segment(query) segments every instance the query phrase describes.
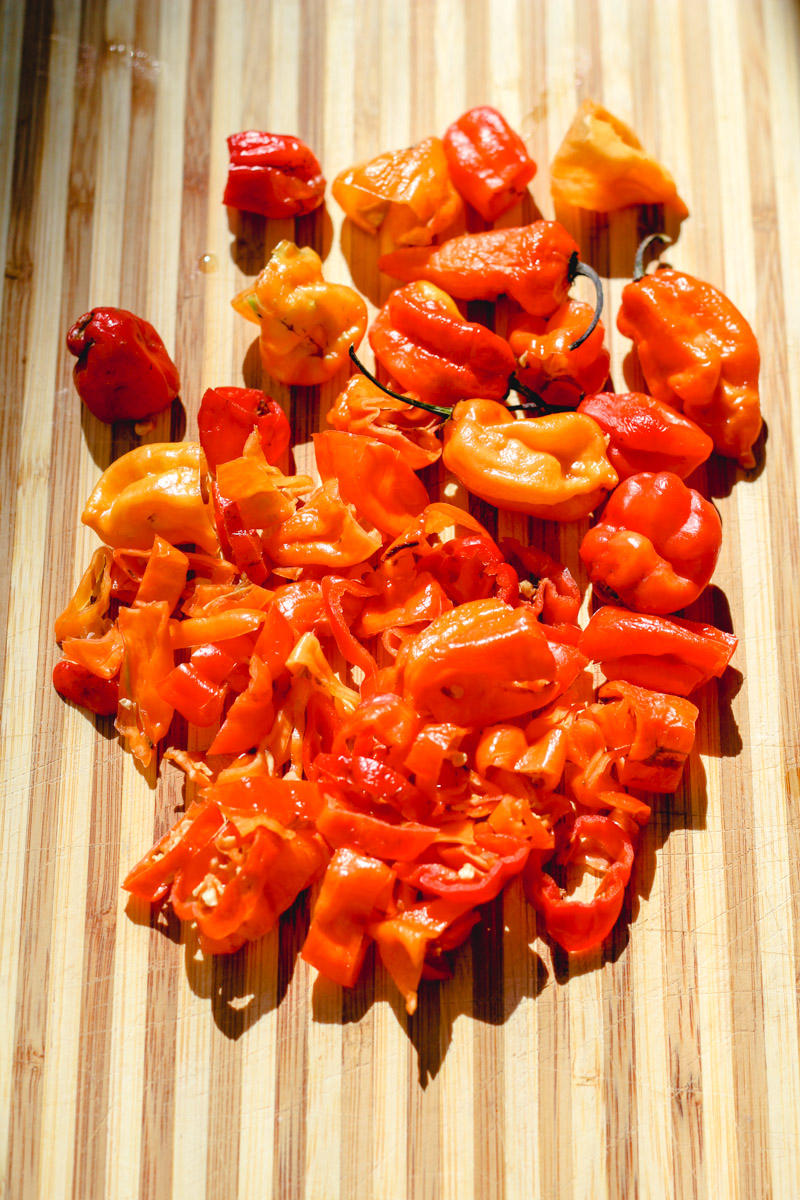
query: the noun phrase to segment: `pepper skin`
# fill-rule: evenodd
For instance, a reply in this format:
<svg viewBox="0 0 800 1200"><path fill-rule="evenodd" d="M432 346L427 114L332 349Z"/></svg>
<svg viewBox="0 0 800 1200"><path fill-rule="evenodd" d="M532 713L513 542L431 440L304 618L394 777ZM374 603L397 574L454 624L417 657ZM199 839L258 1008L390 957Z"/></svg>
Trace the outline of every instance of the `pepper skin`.
<svg viewBox="0 0 800 1200"><path fill-rule="evenodd" d="M296 137L255 131L246 131L227 137L230 163L223 203L229 207L260 214L268 218L289 218L307 214L321 205L324 197L325 182L319 162L306 144Z"/></svg>
<svg viewBox="0 0 800 1200"><path fill-rule="evenodd" d="M385 222L384 232L392 244L404 246L425 246L462 216L463 204L451 181L441 139L430 137L406 149L385 153L363 164L348 168L338 174L332 185L333 196L353 223L373 236Z"/></svg>
<svg viewBox="0 0 800 1200"><path fill-rule="evenodd" d="M512 207L524 194L537 169L522 140L495 108L480 106L471 109L450 125L443 138L444 150L452 180L462 197L472 205L487 222L493 222Z"/></svg>
<svg viewBox="0 0 800 1200"><path fill-rule="evenodd" d="M605 392L594 395L587 395L578 407L578 411L592 418L608 437L608 458L622 480L641 472L669 471L684 480L710 456L714 446L711 438L694 422L671 406L644 393L617 394Z"/></svg>
<svg viewBox="0 0 800 1200"><path fill-rule="evenodd" d="M592 582L607 599L622 603L639 612L666 615L688 606L699 596L711 579L720 550L722 533L720 519L713 505L670 472L636 474L625 481L612 493L599 523L586 533L579 553L589 572Z"/></svg>
<svg viewBox="0 0 800 1200"><path fill-rule="evenodd" d="M758 387L760 360L758 345L749 324L730 301L712 286L671 268L660 268L633 281L624 288L617 323L620 333L634 341L649 391L658 399L673 406L697 423L713 439L715 450L749 468L756 464L752 449L762 427Z"/></svg>
<svg viewBox="0 0 800 1200"><path fill-rule="evenodd" d="M219 545L208 503L202 498L207 464L198 443L153 443L139 446L115 461L103 474L87 503L81 518L108 546L148 550L158 534L172 545L195 543L212 556L218 553Z"/></svg>
<svg viewBox="0 0 800 1200"><path fill-rule="evenodd" d="M604 327L599 321L588 337L574 351L569 348L590 325L594 313L589 305L571 299L562 304L548 319L522 314L512 320L509 328L508 341L517 360L516 377L527 387L538 393L547 392L545 399L548 405L559 407L576 407L584 394L598 392L607 380L611 357L604 345Z"/></svg>
<svg viewBox="0 0 800 1200"><path fill-rule="evenodd" d="M73 374L76 388L84 404L97 418L106 423L122 420L141 420L168 407L179 393L180 383L178 372L157 332L151 324L127 310L108 307L94 309L80 317L67 333L67 348L77 359Z"/></svg>
<svg viewBox="0 0 800 1200"><path fill-rule="evenodd" d="M436 247L398 250L382 256L379 261L380 270L401 281L428 280L458 299L469 300L493 300L505 293L533 315L550 317L565 300L573 279L571 268L579 253L577 244L561 224L541 220L527 226L495 230L455 237Z"/></svg>
<svg viewBox="0 0 800 1200"><path fill-rule="evenodd" d="M483 725L521 715L542 707L553 697L556 666L551 649L534 614L524 607L514 609L500 599L471 600L443 614L401 649L397 662L404 696L418 712L430 712L435 721L472 725Z"/></svg>
<svg viewBox="0 0 800 1200"><path fill-rule="evenodd" d="M413 471L421 470L441 457L441 444L435 432L441 420L435 415L409 405L420 397L410 393L407 400L399 400L389 395L360 373L352 376L328 414L328 421L336 430L364 435L381 441L397 451Z"/></svg>
<svg viewBox="0 0 800 1200"><path fill-rule="evenodd" d="M515 364L514 356L507 342L482 325L466 321L449 295L429 283L418 281L392 293L374 321L369 334L369 342L377 359L406 390L418 392L428 403L447 404L472 397L500 400L506 395Z"/></svg>
<svg viewBox="0 0 800 1200"><path fill-rule="evenodd" d="M603 107L587 99L582 104L551 165L551 189L555 200L595 212L607 212L630 205L663 204L669 207L682 219L688 216L688 209L677 193L675 183L668 171L645 151L633 130Z"/></svg>
<svg viewBox="0 0 800 1200"><path fill-rule="evenodd" d="M471 492L499 508L557 521L573 521L587 516L619 481L605 454L605 440L596 423L578 413L559 413L517 421L504 405L488 400L470 400L456 404L451 421L446 425L443 462Z"/></svg>
<svg viewBox="0 0 800 1200"><path fill-rule="evenodd" d="M350 345L359 346L367 327L367 308L362 298L350 287L324 281L320 257L309 247L300 248L287 239L278 244L254 285L236 296L232 303L237 312L261 325L260 346L262 363L266 373L284 384L310 386L321 384L337 373L346 361Z"/></svg>

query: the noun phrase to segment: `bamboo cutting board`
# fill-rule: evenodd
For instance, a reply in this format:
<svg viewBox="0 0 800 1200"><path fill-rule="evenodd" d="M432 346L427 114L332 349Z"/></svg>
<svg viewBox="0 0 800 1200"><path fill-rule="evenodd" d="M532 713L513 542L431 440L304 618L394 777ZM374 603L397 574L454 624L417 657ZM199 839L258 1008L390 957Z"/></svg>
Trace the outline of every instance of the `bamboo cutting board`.
<svg viewBox="0 0 800 1200"><path fill-rule="evenodd" d="M105 0L4 0L0 82L0 239L4 250L1 612L8 631L1 662L3 795L0 849L6 896L0 917L0 1153L7 1197L336 1200L630 1197L800 1197L797 968L800 964L800 766L798 672L800 305L789 275L800 257L800 13L790 0ZM230 959L202 961L193 938L126 901L118 882L183 802L178 771L139 774L106 720L95 723L52 692L53 621L71 594L96 542L78 518L100 470L137 441L129 427L110 429L81 414L63 341L68 326L93 304L122 305L152 320L180 366L184 409L160 418L149 440L195 435L197 405L206 386L256 381L251 329L228 306L280 237L295 236L327 254L326 277L355 282L374 306L385 294L372 242L343 232L338 207L300 222L230 222L222 203L228 133L252 127L299 134L317 151L328 179L349 163L441 131L471 104L494 103L523 134L540 169L531 189L536 206L551 217L547 166L581 99L591 96L628 121L673 173L691 211L670 261L724 289L754 325L762 346L762 395L768 431L758 468L747 477L719 460L706 473L724 521L724 547L706 615L740 634L734 669L700 694L700 736L681 792L659 804L642 841L623 922L603 950L574 963L537 936L536 921L517 886L491 908L447 985L423 985L418 1015L408 1019L382 968L368 969L353 992L322 984L297 956L310 918L306 896L271 935ZM630 269L639 213L572 220L586 257L605 275L612 314ZM337 387L277 390L302 444L321 426ZM536 537L575 568L583 525L555 530L504 516L499 531ZM606 321L617 391L629 346ZM474 513L497 530L494 514L478 504Z"/></svg>

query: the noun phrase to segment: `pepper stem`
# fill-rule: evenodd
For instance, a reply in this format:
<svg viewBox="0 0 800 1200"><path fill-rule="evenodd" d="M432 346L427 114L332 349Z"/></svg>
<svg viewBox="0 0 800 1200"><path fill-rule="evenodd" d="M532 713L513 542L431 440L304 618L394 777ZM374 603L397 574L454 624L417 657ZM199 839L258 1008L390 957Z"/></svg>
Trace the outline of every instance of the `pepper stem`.
<svg viewBox="0 0 800 1200"><path fill-rule="evenodd" d="M364 365L357 356L354 344L349 347L349 356L362 374L381 390L388 395L407 404L446 418L452 416L452 409L430 405L420 400L416 400L396 392L381 383Z"/></svg>
<svg viewBox="0 0 800 1200"><path fill-rule="evenodd" d="M595 288L596 294L596 304L592 319L589 325L582 335L567 348L572 351L580 347L593 332L599 321L603 310L604 298L602 282L596 271L587 264L580 261L575 252L570 260L568 275L569 283L574 282L575 278L581 275L591 280Z"/></svg>
<svg viewBox="0 0 800 1200"><path fill-rule="evenodd" d="M654 233L649 235L642 240L637 248L634 265L633 281L638 282L644 275L646 271L644 264L644 254L648 247L655 241L659 241L666 245L672 245L672 238L663 233Z"/></svg>

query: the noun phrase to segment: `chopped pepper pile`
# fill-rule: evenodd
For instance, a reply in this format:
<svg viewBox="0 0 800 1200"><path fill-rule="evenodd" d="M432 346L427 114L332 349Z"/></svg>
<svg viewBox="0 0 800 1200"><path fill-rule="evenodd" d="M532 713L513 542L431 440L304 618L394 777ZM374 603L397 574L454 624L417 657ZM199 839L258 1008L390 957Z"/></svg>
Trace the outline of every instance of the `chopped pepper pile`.
<svg viewBox="0 0 800 1200"><path fill-rule="evenodd" d="M103 541L55 629L64 656L53 671L56 690L99 716L114 715L117 731L144 768L160 753L185 771L194 797L173 827L126 876L125 889L195 925L204 953L230 953L265 934L306 888L319 885L302 957L330 979L352 987L373 944L413 1014L421 979L442 979L488 903L516 876L552 940L574 954L599 946L618 920L652 794L674 792L693 744L698 710L687 696L724 671L736 646L734 635L676 614L699 596L711 578L722 538L717 510L683 480L716 449L748 463L758 422L751 407L758 352L748 344L738 355L720 334L752 336L724 297L671 271L638 277L624 294L619 326L635 336L655 396L606 392L609 362L599 313L567 296L581 265L576 243L556 221L453 236L465 200L488 221L513 208L537 170L521 139L494 109L479 107L454 122L443 136L339 172L332 189L350 219L391 247L380 267L404 285L393 291L368 333L377 361L404 392L342 369L367 331L366 305L353 289L323 280L319 256L283 240L256 281L232 303L259 325L263 367L274 380L309 386L343 375L326 431L313 435L318 480L282 471L291 431L282 406L257 388L209 387L198 410L199 442L141 445L110 465L91 494L82 518ZM559 521L581 521L607 500L580 553L603 603L581 629L579 584L565 567L533 545L494 537L463 509L432 502L417 473L440 459L471 492L499 508ZM299 140L249 132L229 138L232 167L224 202L268 215L304 214L321 202L324 181L315 155ZM644 155L632 133L602 110L591 110L628 147L637 179L679 205L670 176ZM457 302L503 295L519 306L506 338L464 317ZM603 158L594 143L587 161L573 129L569 151L570 180L595 177ZM173 715L206 732L207 749L193 753L168 741ZM580 870L599 878L594 894L573 887ZM691 363L678 348L678 325L691 331ZM592 699L592 663L608 680ZM629 196L611 187L601 211Z"/></svg>

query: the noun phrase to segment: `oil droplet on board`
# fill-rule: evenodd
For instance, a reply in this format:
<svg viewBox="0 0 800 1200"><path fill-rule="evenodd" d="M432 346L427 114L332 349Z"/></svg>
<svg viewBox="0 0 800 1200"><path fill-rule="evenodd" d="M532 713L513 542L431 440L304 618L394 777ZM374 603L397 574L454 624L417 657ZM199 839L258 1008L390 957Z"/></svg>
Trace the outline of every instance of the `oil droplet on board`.
<svg viewBox="0 0 800 1200"><path fill-rule="evenodd" d="M199 260L199 268L204 273L210 273L215 272L218 268L218 260L215 254L209 253L204 253Z"/></svg>

